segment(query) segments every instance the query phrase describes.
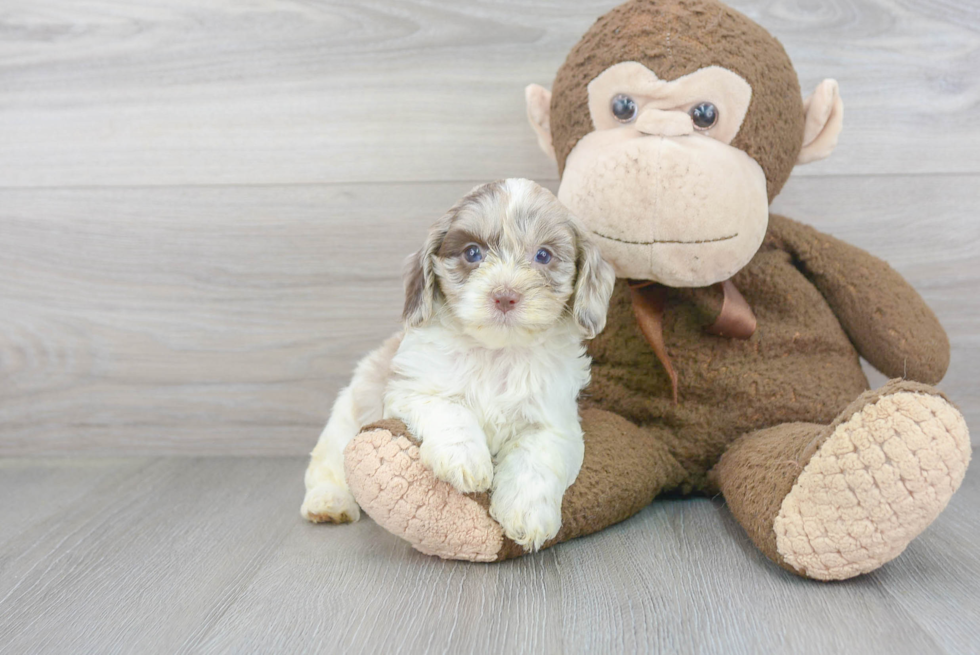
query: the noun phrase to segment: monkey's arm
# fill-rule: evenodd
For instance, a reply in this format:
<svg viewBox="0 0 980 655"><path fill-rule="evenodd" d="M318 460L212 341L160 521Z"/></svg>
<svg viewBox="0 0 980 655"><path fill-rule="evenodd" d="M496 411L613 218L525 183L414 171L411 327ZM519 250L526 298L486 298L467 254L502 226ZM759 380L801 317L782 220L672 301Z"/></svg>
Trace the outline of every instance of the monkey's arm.
<svg viewBox="0 0 980 655"><path fill-rule="evenodd" d="M818 289L836 314L848 336L860 354L882 373L893 378L901 377L930 384L938 383L945 375L950 359L950 347L947 335L935 315L909 283L885 262L856 247L804 225L778 215L770 215L770 229L772 235L793 257L796 265Z"/></svg>

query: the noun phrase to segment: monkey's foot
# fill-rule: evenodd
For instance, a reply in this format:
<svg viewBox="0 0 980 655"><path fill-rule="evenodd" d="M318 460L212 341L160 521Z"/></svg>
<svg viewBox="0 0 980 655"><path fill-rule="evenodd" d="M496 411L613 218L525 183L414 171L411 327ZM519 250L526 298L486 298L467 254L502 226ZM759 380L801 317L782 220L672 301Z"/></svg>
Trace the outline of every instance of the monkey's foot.
<svg viewBox="0 0 980 655"><path fill-rule="evenodd" d="M379 525L393 534L405 540L422 553L444 558L477 561L496 561L505 542L501 526L489 517L487 494L464 495L448 483L438 480L430 469L421 464L419 446L399 421L385 421L369 427L349 443L345 451L346 480L358 504Z"/></svg>
<svg viewBox="0 0 980 655"><path fill-rule="evenodd" d="M829 436L817 448L782 503L773 525L778 553L787 564L808 577L824 580L840 580L871 571L899 555L943 510L962 482L972 452L967 427L961 414L942 395L923 386L894 381L878 392L864 396L868 404L845 413L830 428Z"/></svg>

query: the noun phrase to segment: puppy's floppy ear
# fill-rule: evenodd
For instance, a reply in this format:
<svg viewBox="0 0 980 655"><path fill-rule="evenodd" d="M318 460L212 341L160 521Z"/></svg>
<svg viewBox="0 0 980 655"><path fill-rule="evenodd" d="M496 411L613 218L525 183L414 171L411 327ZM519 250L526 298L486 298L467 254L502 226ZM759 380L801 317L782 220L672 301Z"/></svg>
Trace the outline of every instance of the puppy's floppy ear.
<svg viewBox="0 0 980 655"><path fill-rule="evenodd" d="M453 217L452 210L437 221L430 229L423 247L408 258L404 275L405 295L405 303L403 311L403 320L408 327L419 327L431 318L437 290L436 276L433 268L435 256L441 246Z"/></svg>
<svg viewBox="0 0 980 655"><path fill-rule="evenodd" d="M595 337L605 326L608 307L615 283L615 273L613 267L603 259L599 249L580 226L576 225L575 229L577 244L577 273L572 310L574 318L583 331L587 340Z"/></svg>

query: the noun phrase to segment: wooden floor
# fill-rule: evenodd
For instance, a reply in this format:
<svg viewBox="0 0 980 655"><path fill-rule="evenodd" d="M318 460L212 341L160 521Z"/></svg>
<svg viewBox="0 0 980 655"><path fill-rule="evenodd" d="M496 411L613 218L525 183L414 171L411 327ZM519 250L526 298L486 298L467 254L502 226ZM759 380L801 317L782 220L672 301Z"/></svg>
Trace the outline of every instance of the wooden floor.
<svg viewBox="0 0 980 655"><path fill-rule="evenodd" d="M633 653L743 653L886 654L976 653L980 644L980 514L980 476L973 470L943 516L897 560L866 577L829 585L800 579L770 564L748 540L720 500L659 501L622 525L532 556L495 565L444 562L418 554L367 519L349 526L314 526L299 518L301 458L240 458L20 459L0 463L0 640L0 653L273 653Z"/></svg>
<svg viewBox="0 0 980 655"><path fill-rule="evenodd" d="M356 359L398 327L401 262L423 239L425 228L470 187L490 179L523 176L557 188L556 171L537 147L524 117L523 87L549 83L571 45L614 0L213 0L0 0L0 653L369 652L980 653L980 476L975 467L946 513L896 561L866 578L830 585L802 581L766 563L718 500L660 501L620 526L532 557L492 566L440 562L415 553L368 521L344 528L310 526L298 518L304 461ZM973 0L730 0L732 4L777 35L796 64L805 91L826 77L839 79L846 108L845 129L833 158L796 171L773 207L884 257L915 285L941 318L953 344L953 363L942 387L964 412L980 446L980 183L980 2Z"/></svg>

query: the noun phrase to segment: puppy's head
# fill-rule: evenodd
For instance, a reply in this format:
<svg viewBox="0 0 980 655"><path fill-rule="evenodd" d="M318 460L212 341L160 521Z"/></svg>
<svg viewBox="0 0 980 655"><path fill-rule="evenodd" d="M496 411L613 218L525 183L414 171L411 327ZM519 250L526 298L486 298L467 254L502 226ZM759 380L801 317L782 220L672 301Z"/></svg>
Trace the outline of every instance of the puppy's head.
<svg viewBox="0 0 980 655"><path fill-rule="evenodd" d="M431 228L424 247L410 258L406 278L406 302L403 315L408 326L420 326L429 320L440 302L468 334L497 340L518 334L532 334L546 330L568 315L574 319L586 339L594 337L604 326L615 275L571 213L547 190L528 180L509 179L479 186L457 203Z"/></svg>

